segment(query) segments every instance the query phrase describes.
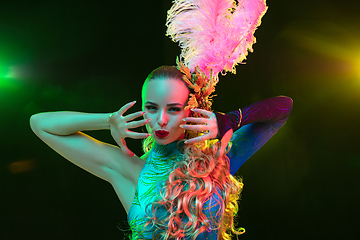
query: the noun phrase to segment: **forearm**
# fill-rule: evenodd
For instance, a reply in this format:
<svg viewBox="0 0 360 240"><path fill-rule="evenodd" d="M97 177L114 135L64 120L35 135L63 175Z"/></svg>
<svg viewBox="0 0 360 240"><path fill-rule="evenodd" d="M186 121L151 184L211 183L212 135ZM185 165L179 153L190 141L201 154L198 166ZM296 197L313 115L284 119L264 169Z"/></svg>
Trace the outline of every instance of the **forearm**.
<svg viewBox="0 0 360 240"><path fill-rule="evenodd" d="M242 113L242 119L239 127L249 124L258 122L269 123L275 122L281 120L286 120L291 112L292 106L292 99L288 97L282 96L277 97L269 98L250 105L246 107L241 109Z"/></svg>
<svg viewBox="0 0 360 240"><path fill-rule="evenodd" d="M291 111L292 107L292 99L284 96L279 96L281 97L276 97L265 99L238 110L227 113L226 114L215 112L217 118L218 128L219 132L217 138L221 139L221 138L229 129L233 129L234 133L238 129L245 125L253 123L266 123L285 122L289 115Z"/></svg>
<svg viewBox="0 0 360 240"><path fill-rule="evenodd" d="M80 131L99 130L104 129L109 129L108 118L110 113L102 114L85 113L77 112L67 112L51 112L41 113L33 115L30 119L30 126L34 132L39 131L44 131L56 135L68 135L73 134Z"/></svg>

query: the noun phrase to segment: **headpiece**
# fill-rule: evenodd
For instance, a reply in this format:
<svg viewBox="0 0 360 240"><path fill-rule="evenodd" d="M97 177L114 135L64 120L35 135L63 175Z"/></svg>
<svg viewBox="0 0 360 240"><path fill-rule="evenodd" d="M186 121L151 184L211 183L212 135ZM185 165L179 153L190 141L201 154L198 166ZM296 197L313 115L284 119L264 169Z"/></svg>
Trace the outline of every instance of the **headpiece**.
<svg viewBox="0 0 360 240"><path fill-rule="evenodd" d="M207 110L211 110L211 98L210 94L215 91L215 86L219 80L218 75L220 72L224 75L228 72L236 73L235 66L245 60L249 50L253 51L252 46L256 41L254 33L267 9L265 0L175 0L171 8L168 12L167 21L167 34L173 41L178 42L181 48L180 60L177 60L177 67L184 75L183 79L187 83L188 87L194 90L190 97L188 105L185 109L192 108L201 108Z"/></svg>

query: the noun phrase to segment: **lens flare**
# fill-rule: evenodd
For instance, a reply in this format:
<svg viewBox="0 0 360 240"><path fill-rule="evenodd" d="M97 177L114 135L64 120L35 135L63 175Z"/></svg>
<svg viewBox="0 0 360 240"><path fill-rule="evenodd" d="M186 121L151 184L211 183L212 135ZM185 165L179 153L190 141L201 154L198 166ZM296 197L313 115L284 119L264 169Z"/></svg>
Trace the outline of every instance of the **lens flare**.
<svg viewBox="0 0 360 240"><path fill-rule="evenodd" d="M33 160L19 160L17 161L12 163L8 165L8 168L11 173L16 174L22 173L29 172L33 170L34 170L35 166L35 161Z"/></svg>
<svg viewBox="0 0 360 240"><path fill-rule="evenodd" d="M294 48L292 54L293 59L291 64L296 65L294 71L302 76L309 76L326 80L337 80L352 79L360 82L360 44L358 40L360 38L360 34L356 29L356 27L349 24L340 25L336 23L320 21L318 22L295 22L291 24L279 35L280 39L290 42ZM296 50L298 55L295 54Z"/></svg>

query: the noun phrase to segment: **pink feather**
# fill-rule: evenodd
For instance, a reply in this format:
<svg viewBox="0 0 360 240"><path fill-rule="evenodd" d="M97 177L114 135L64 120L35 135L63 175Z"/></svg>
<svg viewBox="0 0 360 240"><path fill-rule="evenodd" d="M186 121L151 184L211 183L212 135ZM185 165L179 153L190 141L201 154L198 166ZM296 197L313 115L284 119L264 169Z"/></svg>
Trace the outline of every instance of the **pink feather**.
<svg viewBox="0 0 360 240"><path fill-rule="evenodd" d="M182 49L181 56L182 60L192 73L197 65L209 78L212 69L212 74L216 79L219 72L225 72L229 71L235 73L235 66L246 58L248 51L253 51L252 46L256 41L254 34L255 31L260 24L261 20L267 9L265 0L239 0L237 4L234 0L175 0L173 5L169 11L166 25L168 28L166 33L173 41L178 42Z"/></svg>

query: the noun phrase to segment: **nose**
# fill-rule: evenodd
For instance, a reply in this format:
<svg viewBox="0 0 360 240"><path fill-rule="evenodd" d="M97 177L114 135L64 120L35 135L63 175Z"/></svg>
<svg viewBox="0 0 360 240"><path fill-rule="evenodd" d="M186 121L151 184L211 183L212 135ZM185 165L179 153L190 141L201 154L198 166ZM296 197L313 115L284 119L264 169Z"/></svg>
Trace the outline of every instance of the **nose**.
<svg viewBox="0 0 360 240"><path fill-rule="evenodd" d="M158 120L159 121L157 121L160 126L162 127L166 126L168 121L167 116L165 111L160 111L159 113Z"/></svg>

